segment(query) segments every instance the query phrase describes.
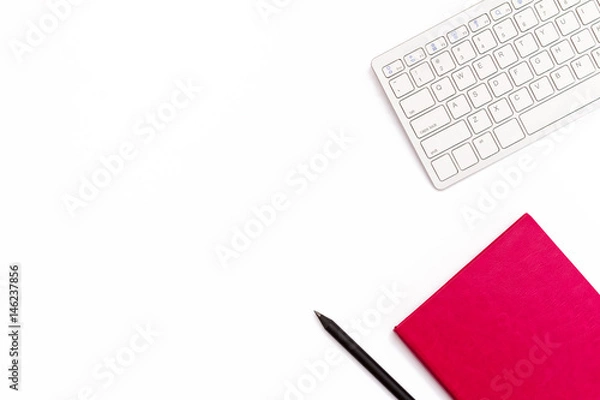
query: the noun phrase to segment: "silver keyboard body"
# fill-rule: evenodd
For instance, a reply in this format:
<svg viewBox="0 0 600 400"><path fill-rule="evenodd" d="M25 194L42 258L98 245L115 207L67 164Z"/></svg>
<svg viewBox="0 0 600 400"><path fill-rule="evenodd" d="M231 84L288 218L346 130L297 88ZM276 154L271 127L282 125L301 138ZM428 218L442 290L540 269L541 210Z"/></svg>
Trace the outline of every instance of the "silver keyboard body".
<svg viewBox="0 0 600 400"><path fill-rule="evenodd" d="M375 58L372 67L434 186L442 190L558 129L600 105L600 0L485 0L421 34Z"/></svg>

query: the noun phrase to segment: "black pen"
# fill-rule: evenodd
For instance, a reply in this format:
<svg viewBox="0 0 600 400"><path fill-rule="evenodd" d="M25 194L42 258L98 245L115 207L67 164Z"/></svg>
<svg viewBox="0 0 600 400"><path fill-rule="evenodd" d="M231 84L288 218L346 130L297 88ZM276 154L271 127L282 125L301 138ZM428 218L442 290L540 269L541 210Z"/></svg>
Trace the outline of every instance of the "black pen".
<svg viewBox="0 0 600 400"><path fill-rule="evenodd" d="M359 362L398 399L403 400L416 400L399 384L372 358L348 335L332 320L315 311L316 314L326 331L354 357Z"/></svg>

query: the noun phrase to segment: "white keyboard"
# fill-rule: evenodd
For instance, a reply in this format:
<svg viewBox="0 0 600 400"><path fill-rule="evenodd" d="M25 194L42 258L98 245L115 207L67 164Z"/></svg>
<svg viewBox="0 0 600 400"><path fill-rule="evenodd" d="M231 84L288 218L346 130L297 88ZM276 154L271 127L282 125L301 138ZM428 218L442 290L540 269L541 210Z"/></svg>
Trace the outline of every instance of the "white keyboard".
<svg viewBox="0 0 600 400"><path fill-rule="evenodd" d="M375 58L372 63L373 69L435 187L444 189L557 129L600 105L600 0L485 0L412 39Z"/></svg>

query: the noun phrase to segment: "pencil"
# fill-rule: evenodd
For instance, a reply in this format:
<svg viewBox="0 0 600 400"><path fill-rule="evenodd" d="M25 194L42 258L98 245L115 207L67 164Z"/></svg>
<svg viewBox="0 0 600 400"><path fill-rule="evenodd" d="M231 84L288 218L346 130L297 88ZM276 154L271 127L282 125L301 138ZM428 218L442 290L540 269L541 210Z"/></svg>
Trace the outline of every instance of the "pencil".
<svg viewBox="0 0 600 400"><path fill-rule="evenodd" d="M359 362L382 384L398 399L403 400L416 400L399 384L371 357L347 334L333 321L327 317L315 311L316 316L318 317L325 330L340 344Z"/></svg>

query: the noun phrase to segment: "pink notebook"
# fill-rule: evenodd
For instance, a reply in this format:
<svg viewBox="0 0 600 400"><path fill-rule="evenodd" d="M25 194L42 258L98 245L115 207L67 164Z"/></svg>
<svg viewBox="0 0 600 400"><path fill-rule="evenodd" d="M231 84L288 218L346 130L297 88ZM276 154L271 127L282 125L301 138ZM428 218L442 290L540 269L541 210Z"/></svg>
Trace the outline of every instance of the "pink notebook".
<svg viewBox="0 0 600 400"><path fill-rule="evenodd" d="M452 396L457 400L600 400L600 296L566 257L528 214L521 218L414 312L396 327L395 331Z"/></svg>

